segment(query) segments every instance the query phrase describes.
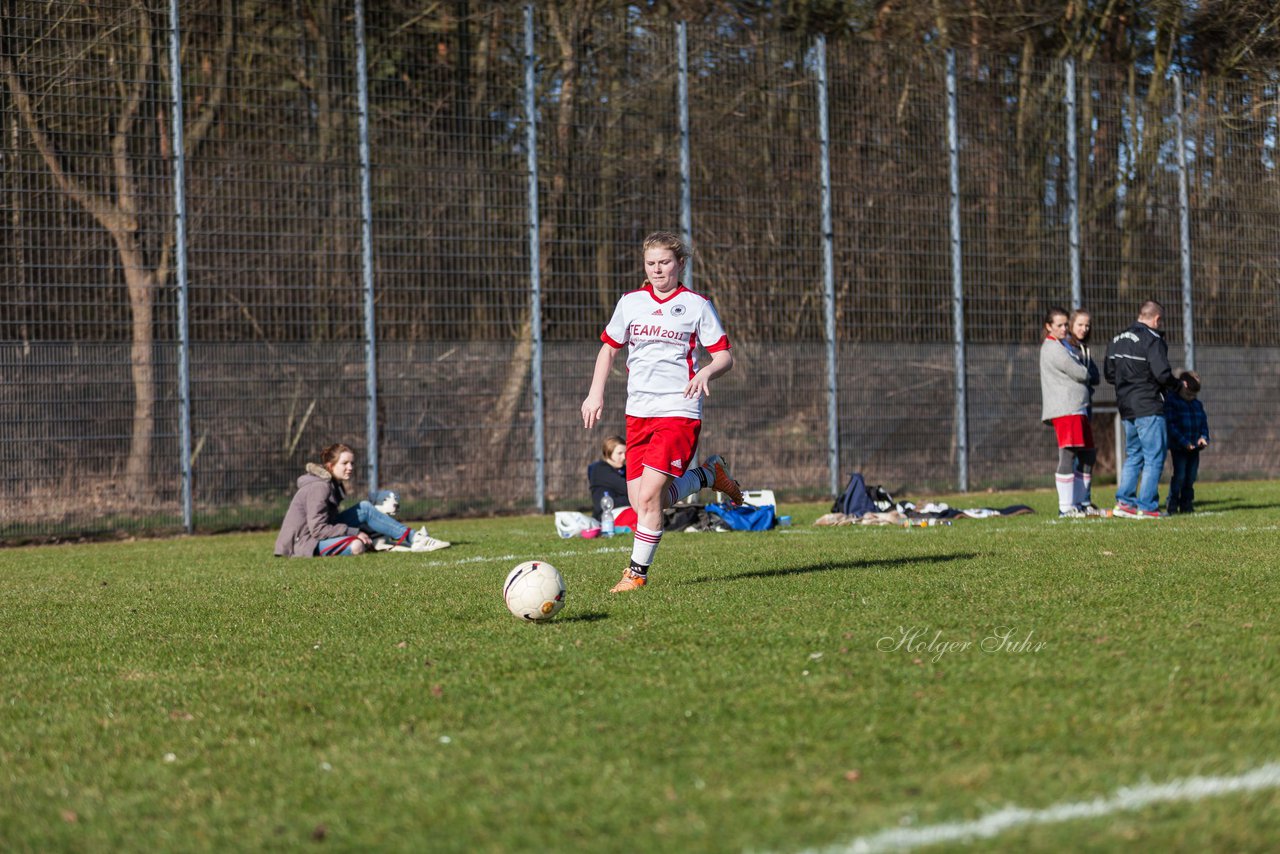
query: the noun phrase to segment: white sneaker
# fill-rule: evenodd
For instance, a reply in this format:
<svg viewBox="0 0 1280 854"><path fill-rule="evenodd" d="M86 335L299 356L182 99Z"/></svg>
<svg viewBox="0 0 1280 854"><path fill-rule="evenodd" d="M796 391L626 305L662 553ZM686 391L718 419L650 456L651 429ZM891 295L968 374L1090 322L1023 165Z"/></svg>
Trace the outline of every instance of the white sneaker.
<svg viewBox="0 0 1280 854"><path fill-rule="evenodd" d="M451 546L450 542L434 538L429 535L426 528L422 527L412 535L409 551L416 552L429 552L446 548Z"/></svg>
<svg viewBox="0 0 1280 854"><path fill-rule="evenodd" d="M384 536L378 536L373 539L373 547L376 552L381 552L385 551L394 552L410 552L412 543L412 535L401 540L392 540L388 537Z"/></svg>

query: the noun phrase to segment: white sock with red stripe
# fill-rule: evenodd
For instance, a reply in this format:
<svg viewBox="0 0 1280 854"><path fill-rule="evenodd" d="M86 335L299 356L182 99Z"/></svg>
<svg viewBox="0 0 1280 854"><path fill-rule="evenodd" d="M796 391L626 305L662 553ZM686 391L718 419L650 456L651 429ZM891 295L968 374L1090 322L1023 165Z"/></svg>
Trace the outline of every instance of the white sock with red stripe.
<svg viewBox="0 0 1280 854"><path fill-rule="evenodd" d="M1071 509L1074 505L1075 479L1075 475L1071 473L1065 474L1055 473L1055 479L1059 501L1060 511L1066 511Z"/></svg>
<svg viewBox="0 0 1280 854"><path fill-rule="evenodd" d="M633 566L637 565L647 567L652 564L654 556L662 538L662 530L654 531L638 524L635 526L633 548L631 558L631 562Z"/></svg>
<svg viewBox="0 0 1280 854"><path fill-rule="evenodd" d="M704 467L696 467L687 471L679 477L674 479L668 484L665 495L666 500L664 506L672 506L680 500L714 484L714 472Z"/></svg>

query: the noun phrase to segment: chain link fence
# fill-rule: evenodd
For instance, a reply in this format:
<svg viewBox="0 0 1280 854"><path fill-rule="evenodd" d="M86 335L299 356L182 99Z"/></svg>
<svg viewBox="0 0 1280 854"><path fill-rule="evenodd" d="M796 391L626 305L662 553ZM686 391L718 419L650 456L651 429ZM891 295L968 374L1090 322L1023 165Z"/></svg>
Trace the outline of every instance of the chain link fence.
<svg viewBox="0 0 1280 854"><path fill-rule="evenodd" d="M636 10L579 20L501 3L464 18L435 7L413 15L348 3L248 4L187 0L174 5L139 0L9 0L1 17L0 458L11 478L0 498L0 538L58 537L117 530L159 532L276 525L304 463L335 440L356 447L363 482L398 489L410 518L586 505L585 470L606 434L622 432L622 374L612 379L603 428L585 434L578 418L602 328L618 295L642 281L638 242L653 229L689 230L696 247L691 286L714 297L734 342L738 364L707 402L703 447L725 454L746 484L798 498L825 495L850 470L909 495L937 489L1048 485L1057 454L1050 430L1039 425L1039 319L1050 305L1079 302L1093 311L1096 359L1147 297L1164 302L1172 361L1198 369L1215 439L1204 477L1276 476L1280 225L1276 92L1261 86L1165 77L1139 69L962 53L912 58L871 43L765 37L751 29L681 26ZM1104 384L1094 432L1111 435ZM1103 439L1102 472L1114 464Z"/></svg>

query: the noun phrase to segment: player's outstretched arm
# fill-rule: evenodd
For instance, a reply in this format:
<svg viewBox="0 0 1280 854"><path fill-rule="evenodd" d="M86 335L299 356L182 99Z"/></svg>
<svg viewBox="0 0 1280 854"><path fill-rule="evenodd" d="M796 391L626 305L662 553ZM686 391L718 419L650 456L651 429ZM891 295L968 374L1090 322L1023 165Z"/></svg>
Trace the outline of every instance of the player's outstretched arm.
<svg viewBox="0 0 1280 854"><path fill-rule="evenodd" d="M590 390L581 407L584 428L591 429L603 417L604 389L616 355L618 351L608 344L603 344L597 356Z"/></svg>

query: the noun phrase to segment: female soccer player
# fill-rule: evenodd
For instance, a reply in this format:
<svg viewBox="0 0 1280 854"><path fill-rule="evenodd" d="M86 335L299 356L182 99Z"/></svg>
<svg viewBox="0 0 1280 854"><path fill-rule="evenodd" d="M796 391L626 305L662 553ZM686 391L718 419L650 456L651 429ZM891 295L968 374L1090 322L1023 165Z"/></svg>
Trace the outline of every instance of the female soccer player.
<svg viewBox="0 0 1280 854"><path fill-rule="evenodd" d="M1068 340L1074 355L1089 371L1089 379L1087 383L1087 401L1085 413L1086 421L1092 416L1092 398L1095 386L1099 385L1101 376L1099 368L1092 358L1089 345L1091 329L1091 313L1084 309L1076 307L1069 316ZM1106 514L1092 502L1091 474L1096 455L1096 447L1092 456L1087 453L1075 455L1074 471L1073 498L1077 506L1090 516L1100 516Z"/></svg>
<svg viewBox="0 0 1280 854"><path fill-rule="evenodd" d="M625 592L643 587L662 536L662 509L703 488L711 487L727 495L734 503L742 503L742 493L719 455L710 456L703 465L690 467L700 431L702 398L710 394L710 382L733 367L730 341L710 300L685 288L679 280L691 251L671 232L655 232L644 239L643 256L646 280L642 288L622 295L601 337L603 343L596 360L590 390L581 407L584 427L590 430L602 417L605 386L617 352L627 346L626 465L628 498L638 515L630 564L611 592ZM710 363L699 369L695 350L700 343L710 355Z"/></svg>
<svg viewBox="0 0 1280 854"><path fill-rule="evenodd" d="M1096 453L1089 417L1092 389L1099 381L1096 365L1090 370L1086 349L1074 347L1068 336L1069 320L1066 310L1055 306L1046 313L1044 320L1044 337L1040 350L1039 361L1042 390L1042 421L1054 428L1059 450L1058 464L1055 473L1055 484L1059 499L1060 517L1071 518L1097 514L1086 486L1086 476L1090 476Z"/></svg>

